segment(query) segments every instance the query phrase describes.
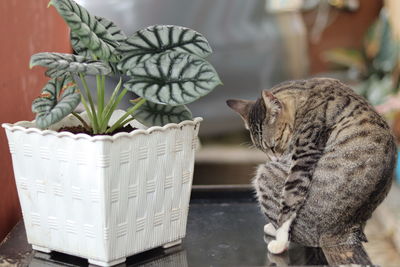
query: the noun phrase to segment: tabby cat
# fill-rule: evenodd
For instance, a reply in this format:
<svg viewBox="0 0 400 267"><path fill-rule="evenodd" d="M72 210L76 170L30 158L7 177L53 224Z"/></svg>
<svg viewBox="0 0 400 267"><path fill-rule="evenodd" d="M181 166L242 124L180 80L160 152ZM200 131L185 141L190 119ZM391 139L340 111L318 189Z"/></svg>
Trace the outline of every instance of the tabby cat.
<svg viewBox="0 0 400 267"><path fill-rule="evenodd" d="M271 222L264 227L265 233L276 238L268 244L268 249L271 253L278 254L286 250L290 240L306 246L331 248L339 245L350 246L362 246L361 242L367 241L363 231L366 222L376 207L380 204L387 194L391 185L396 158L396 146L387 124L366 100L340 81L326 78L285 82L265 91L257 101L237 100L228 100L227 104L243 118L255 146L267 155L268 161L259 166L253 182L262 211Z"/></svg>

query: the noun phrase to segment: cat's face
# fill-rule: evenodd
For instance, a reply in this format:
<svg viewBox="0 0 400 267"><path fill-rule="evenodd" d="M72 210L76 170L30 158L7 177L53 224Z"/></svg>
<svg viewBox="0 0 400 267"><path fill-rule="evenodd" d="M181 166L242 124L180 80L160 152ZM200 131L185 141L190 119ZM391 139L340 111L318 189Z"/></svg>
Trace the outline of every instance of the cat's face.
<svg viewBox="0 0 400 267"><path fill-rule="evenodd" d="M291 128L285 118L283 110L284 109L283 105L273 94L268 91L263 91L262 95L263 96L256 101L238 100L228 100L227 102L228 106L241 115L245 123L245 127L249 130L253 144L259 149L267 154L272 159L279 157L284 153L287 148L291 135Z"/></svg>

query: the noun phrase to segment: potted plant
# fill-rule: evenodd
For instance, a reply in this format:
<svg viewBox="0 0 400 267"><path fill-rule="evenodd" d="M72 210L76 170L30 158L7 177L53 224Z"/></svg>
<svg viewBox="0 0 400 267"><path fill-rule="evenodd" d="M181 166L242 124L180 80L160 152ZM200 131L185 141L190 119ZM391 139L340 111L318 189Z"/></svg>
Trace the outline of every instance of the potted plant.
<svg viewBox="0 0 400 267"><path fill-rule="evenodd" d="M29 243L37 250L45 252L57 251L86 258L93 264L109 266L125 261L126 257L159 246L169 246L180 242L185 233L197 137L201 118L192 119L192 115L185 105L207 94L221 82L213 67L204 58L212 52L206 39L200 34L188 28L166 25L151 26L139 31L127 38L114 23L104 18L93 16L81 6L71 0L51 0L48 6L53 5L71 29L71 43L77 55L54 53L39 53L32 56L30 63L31 67L39 65L47 68L46 75L51 79L44 87L40 96L33 101L32 109L36 114L35 122L26 121L2 125L6 130L13 162L16 183ZM110 98L105 100L105 80L109 74L121 77ZM115 110L129 90L139 96L132 100L132 106L123 112ZM88 75L96 75L96 103L85 78ZM81 102L86 111L80 114L74 111ZM126 126L130 123L139 129L133 130Z"/></svg>

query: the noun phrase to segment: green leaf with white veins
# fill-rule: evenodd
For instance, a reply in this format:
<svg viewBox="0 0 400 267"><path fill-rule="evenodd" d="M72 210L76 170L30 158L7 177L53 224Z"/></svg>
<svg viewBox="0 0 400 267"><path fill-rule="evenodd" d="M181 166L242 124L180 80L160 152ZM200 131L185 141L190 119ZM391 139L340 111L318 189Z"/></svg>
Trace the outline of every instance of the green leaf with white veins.
<svg viewBox="0 0 400 267"><path fill-rule="evenodd" d="M222 84L213 66L205 60L197 56L186 53L172 52L161 54L155 55L146 61L141 63L131 70L126 73L132 79L124 84L125 88L146 99L152 102L174 106L190 103L207 94L213 90L217 85Z"/></svg>
<svg viewBox="0 0 400 267"><path fill-rule="evenodd" d="M118 66L119 69L125 72L133 68L139 63L144 61L154 55L170 51L185 52L199 56L204 58L211 54L212 50L208 42L204 36L197 32L191 29L183 27L170 25L155 25L146 28L135 33L117 48L120 53L122 58Z"/></svg>
<svg viewBox="0 0 400 267"><path fill-rule="evenodd" d="M68 72L73 73L82 73L92 75L105 75L111 72L111 68L106 64L100 61L93 60L80 56L70 54L56 53L45 52L34 54L31 58L30 63L30 67L37 66L41 66L49 68L49 69L46 73L47 76L52 77L57 77L62 76Z"/></svg>
<svg viewBox="0 0 400 267"><path fill-rule="evenodd" d="M163 126L169 123L178 123L185 120L192 120L192 115L190 111L187 107L183 105L179 106L171 106L158 104L146 101L132 116L137 120L145 125L149 127L152 126Z"/></svg>
<svg viewBox="0 0 400 267"><path fill-rule="evenodd" d="M113 43L108 43L115 48L119 43L124 41L127 37L126 36L118 26L113 22L105 18L101 17L95 16L95 18L98 22L104 26L106 30L110 33L112 37L115 42ZM77 33L73 31L71 31L70 36L71 44L73 48L76 53L87 58L92 58L92 54L90 50L83 44L79 37Z"/></svg>
<svg viewBox="0 0 400 267"><path fill-rule="evenodd" d="M101 17L95 16L95 19L103 25L106 29L112 36L115 42L109 44L115 48L115 47L126 40L126 36L120 28L113 22L105 18ZM70 36L71 44L75 52L81 56L88 58L92 58L92 52L80 41L79 37L75 32L71 31ZM121 75L122 74L117 68L117 62L107 62L112 70L112 73ZM117 53L117 51L114 52Z"/></svg>
<svg viewBox="0 0 400 267"><path fill-rule="evenodd" d="M65 21L80 40L84 46L92 52L97 58L114 62L118 61L118 57L114 47L118 44L113 37L101 23L84 8L76 3L72 0L51 0L49 5L53 5Z"/></svg>
<svg viewBox="0 0 400 267"><path fill-rule="evenodd" d="M64 75L66 76L51 79L42 90L41 95L32 102L32 112L37 113L36 118L36 125L40 128L44 129L64 118L74 110L80 102L81 96L76 84L73 80L70 75Z"/></svg>

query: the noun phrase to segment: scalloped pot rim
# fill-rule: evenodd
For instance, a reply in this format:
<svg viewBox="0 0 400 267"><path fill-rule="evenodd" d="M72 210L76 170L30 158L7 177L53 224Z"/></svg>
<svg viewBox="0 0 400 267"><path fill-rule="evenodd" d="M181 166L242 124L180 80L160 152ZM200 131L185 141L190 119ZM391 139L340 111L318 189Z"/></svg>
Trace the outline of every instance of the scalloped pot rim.
<svg viewBox="0 0 400 267"><path fill-rule="evenodd" d="M22 131L28 134L31 133L36 133L40 134L44 136L48 135L52 135L60 138L67 137L78 140L79 139L85 139L91 141L113 141L119 138L126 137L131 137L143 134L147 135L153 132L158 131L165 131L169 129L178 128L188 125L196 125L200 123L203 119L202 117L197 117L192 120L186 120L179 123L170 123L163 126L153 126L147 129L137 129L131 132L127 133L124 132L115 134L111 136L105 135L100 135L92 136L83 133L75 134L68 132L59 132L52 130L43 130L36 128L29 128L18 125L22 124L31 123L30 121L20 121L13 124L9 123L4 123L0 126L12 132L17 131Z"/></svg>

